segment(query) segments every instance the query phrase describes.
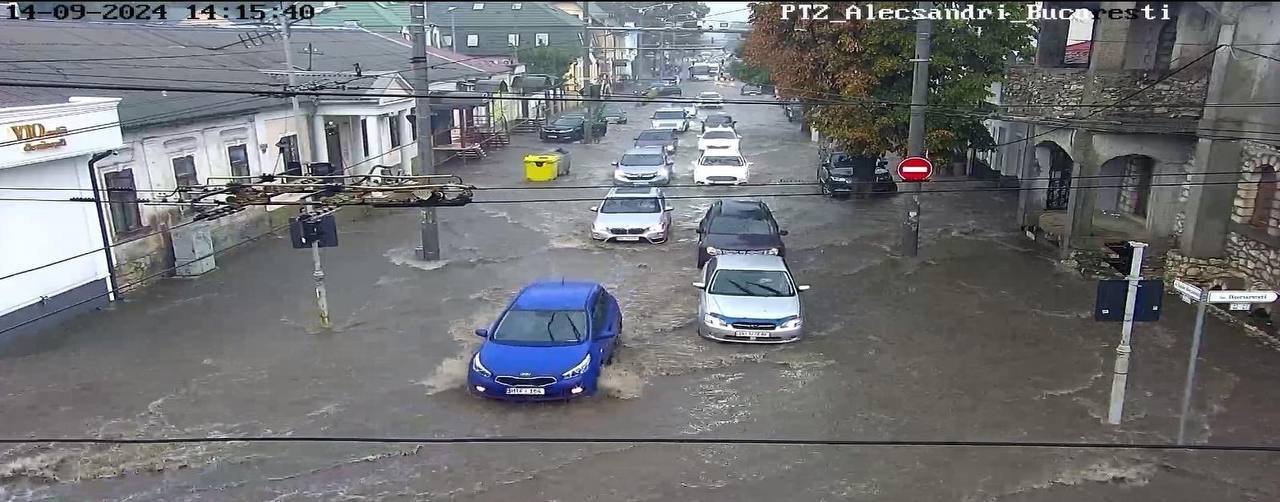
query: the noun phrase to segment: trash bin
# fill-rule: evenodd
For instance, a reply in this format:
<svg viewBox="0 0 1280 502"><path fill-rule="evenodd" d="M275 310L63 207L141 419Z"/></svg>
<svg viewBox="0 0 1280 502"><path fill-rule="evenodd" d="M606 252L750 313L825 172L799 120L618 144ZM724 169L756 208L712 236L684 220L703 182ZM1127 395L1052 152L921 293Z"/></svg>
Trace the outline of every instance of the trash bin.
<svg viewBox="0 0 1280 502"><path fill-rule="evenodd" d="M551 154L532 154L524 156L524 163L526 179L530 181L551 181L556 179L559 173L558 167L560 156L553 153Z"/></svg>

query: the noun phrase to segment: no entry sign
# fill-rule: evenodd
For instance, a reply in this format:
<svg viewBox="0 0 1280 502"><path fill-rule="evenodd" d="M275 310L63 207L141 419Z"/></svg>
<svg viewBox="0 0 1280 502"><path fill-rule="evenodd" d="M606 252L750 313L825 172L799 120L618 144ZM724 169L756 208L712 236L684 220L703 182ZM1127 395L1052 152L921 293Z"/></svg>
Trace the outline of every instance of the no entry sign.
<svg viewBox="0 0 1280 502"><path fill-rule="evenodd" d="M903 159L898 165L897 172L900 178L906 182L919 182L926 181L931 177L933 170L932 164L927 158L915 156L911 156Z"/></svg>

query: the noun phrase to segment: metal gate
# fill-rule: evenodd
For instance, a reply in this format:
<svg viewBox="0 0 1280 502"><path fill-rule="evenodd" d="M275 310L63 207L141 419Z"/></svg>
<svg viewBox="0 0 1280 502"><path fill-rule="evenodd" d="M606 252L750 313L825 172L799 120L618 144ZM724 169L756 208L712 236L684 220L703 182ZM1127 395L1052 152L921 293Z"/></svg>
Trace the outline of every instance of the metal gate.
<svg viewBox="0 0 1280 502"><path fill-rule="evenodd" d="M1068 206L1071 178L1071 167L1069 164L1064 167L1051 167L1049 175L1048 185L1046 197L1046 210L1066 210Z"/></svg>

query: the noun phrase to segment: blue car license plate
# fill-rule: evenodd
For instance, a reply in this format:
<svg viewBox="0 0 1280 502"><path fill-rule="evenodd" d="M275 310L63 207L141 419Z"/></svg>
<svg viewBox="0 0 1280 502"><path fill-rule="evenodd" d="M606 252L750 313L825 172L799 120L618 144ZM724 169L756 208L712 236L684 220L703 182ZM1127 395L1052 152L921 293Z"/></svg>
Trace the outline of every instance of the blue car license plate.
<svg viewBox="0 0 1280 502"><path fill-rule="evenodd" d="M536 388L514 387L506 389L506 395L545 395L545 388Z"/></svg>

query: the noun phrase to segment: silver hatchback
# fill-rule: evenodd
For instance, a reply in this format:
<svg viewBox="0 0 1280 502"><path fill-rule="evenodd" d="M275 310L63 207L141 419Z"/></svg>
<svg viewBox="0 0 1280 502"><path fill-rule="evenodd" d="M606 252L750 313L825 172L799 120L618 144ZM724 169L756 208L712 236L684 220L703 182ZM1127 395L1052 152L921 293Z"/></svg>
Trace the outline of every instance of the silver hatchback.
<svg viewBox="0 0 1280 502"><path fill-rule="evenodd" d="M591 228L591 236L593 240L625 242L646 241L652 243L665 242L669 237L672 221L671 215L672 207L668 206L662 189L647 187L619 187L611 190L599 206L590 208L596 215Z"/></svg>
<svg viewBox="0 0 1280 502"><path fill-rule="evenodd" d="M799 293L810 288L806 285L796 285L782 257L769 255L714 255L702 270L703 280L693 285L702 290L700 297L698 331L702 337L724 342L751 343L787 343L799 340L803 331L803 311Z"/></svg>

